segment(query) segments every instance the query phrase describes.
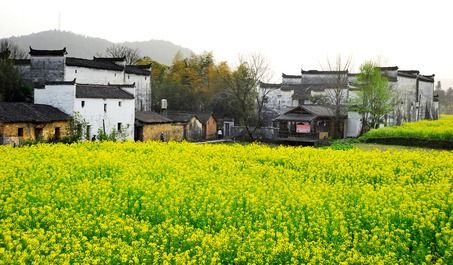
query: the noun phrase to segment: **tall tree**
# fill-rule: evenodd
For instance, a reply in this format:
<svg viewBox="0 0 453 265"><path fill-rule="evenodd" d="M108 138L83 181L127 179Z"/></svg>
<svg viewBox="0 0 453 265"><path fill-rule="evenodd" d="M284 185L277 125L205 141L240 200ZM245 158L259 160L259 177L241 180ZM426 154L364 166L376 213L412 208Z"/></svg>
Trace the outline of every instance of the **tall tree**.
<svg viewBox="0 0 453 265"><path fill-rule="evenodd" d="M357 78L357 81L360 88L357 99L354 105L362 115L362 133L363 133L372 128L377 128L386 114L387 114L392 110L391 97L391 93L388 84L388 80L382 75L379 67L374 62L365 62L360 68L360 72Z"/></svg>
<svg viewBox="0 0 453 265"><path fill-rule="evenodd" d="M130 65L134 65L140 58L140 53L138 49L136 48L131 48L126 46L118 45L113 45L107 48L106 47L105 53L106 55L111 57L120 58L125 57L126 59L126 64Z"/></svg>
<svg viewBox="0 0 453 265"><path fill-rule="evenodd" d="M27 57L26 53L18 48L18 46L12 43L7 40L2 40L0 44L0 101L27 101L30 97L32 92L31 88L27 87L22 80L19 73L14 65L14 59L22 59Z"/></svg>

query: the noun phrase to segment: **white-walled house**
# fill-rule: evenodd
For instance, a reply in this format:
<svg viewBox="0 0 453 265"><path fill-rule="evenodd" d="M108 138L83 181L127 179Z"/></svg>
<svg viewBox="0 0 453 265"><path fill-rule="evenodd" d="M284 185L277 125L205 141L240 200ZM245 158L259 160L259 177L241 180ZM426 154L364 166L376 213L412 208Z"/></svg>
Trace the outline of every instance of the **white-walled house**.
<svg viewBox="0 0 453 265"><path fill-rule="evenodd" d="M70 115L77 113L87 122L87 131L83 133L89 138L98 134L99 130L110 133L114 130L119 131L126 136L127 139L133 139L134 135L135 109L135 103L134 96L128 92L126 88L114 85L90 84L80 84L73 81L48 82L42 87L34 89L34 100L35 104L44 104L53 106Z"/></svg>
<svg viewBox="0 0 453 265"><path fill-rule="evenodd" d="M41 86L47 82L71 81L76 79L78 83L107 85L111 84L124 85L122 84L134 85L135 107L137 111L151 111L151 65L126 65L125 57L119 58L115 58L93 57L93 59L87 59L71 57L66 57L67 53L66 48L59 50L38 50L30 48L30 60L15 60L16 67L19 71L23 79L33 86Z"/></svg>

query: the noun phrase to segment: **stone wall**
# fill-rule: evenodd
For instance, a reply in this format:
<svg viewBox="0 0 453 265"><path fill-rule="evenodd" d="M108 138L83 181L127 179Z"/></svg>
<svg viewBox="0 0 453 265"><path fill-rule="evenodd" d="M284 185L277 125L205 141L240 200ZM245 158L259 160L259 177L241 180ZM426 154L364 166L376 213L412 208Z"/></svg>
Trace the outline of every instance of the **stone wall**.
<svg viewBox="0 0 453 265"><path fill-rule="evenodd" d="M0 144L12 144L18 145L22 142L36 140L35 129L38 128L42 130L42 140L50 140L55 138L55 128L60 128L60 138L67 136L68 132L68 127L69 125L67 121L57 121L59 122L43 123L8 123L0 124L0 135L3 140ZM18 136L19 128L22 128L23 135L22 137Z"/></svg>
<svg viewBox="0 0 453 265"><path fill-rule="evenodd" d="M182 141L184 137L184 126L183 124L175 123L165 123L161 124L148 124L143 126L143 141L154 140L160 140L160 136L161 132L164 132L164 140L167 141Z"/></svg>

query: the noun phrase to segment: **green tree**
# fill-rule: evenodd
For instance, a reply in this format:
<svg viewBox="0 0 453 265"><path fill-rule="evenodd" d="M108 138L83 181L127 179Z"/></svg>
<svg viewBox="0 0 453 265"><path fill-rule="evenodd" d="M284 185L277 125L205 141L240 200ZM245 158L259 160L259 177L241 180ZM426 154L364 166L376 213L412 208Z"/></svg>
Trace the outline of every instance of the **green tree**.
<svg viewBox="0 0 453 265"><path fill-rule="evenodd" d="M391 93L388 84L388 80L382 75L379 67L374 62L365 62L360 68L360 72L357 78L357 80L360 90L358 93L358 97L354 103L354 107L362 114L362 134L372 128L377 128L382 121L385 115L389 113L392 109L391 98Z"/></svg>
<svg viewBox="0 0 453 265"><path fill-rule="evenodd" d="M29 100L32 91L30 87L27 87L21 78L19 73L15 67L12 60L8 59L0 59L0 101L5 101L9 102L16 101L25 101Z"/></svg>

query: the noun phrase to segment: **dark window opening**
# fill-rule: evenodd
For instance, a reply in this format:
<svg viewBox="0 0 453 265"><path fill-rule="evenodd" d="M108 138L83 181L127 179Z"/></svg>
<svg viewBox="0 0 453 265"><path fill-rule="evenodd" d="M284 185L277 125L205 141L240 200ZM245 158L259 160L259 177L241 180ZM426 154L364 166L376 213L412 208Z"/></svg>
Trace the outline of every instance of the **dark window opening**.
<svg viewBox="0 0 453 265"><path fill-rule="evenodd" d="M104 104L104 112L107 112L107 104Z"/></svg>
<svg viewBox="0 0 453 265"><path fill-rule="evenodd" d="M118 103L119 108L120 107L122 106L122 102L120 100Z"/></svg>
<svg viewBox="0 0 453 265"><path fill-rule="evenodd" d="M18 128L18 137L23 137L23 128Z"/></svg>
<svg viewBox="0 0 453 265"><path fill-rule="evenodd" d="M85 105L85 101L81 101L81 106L83 109Z"/></svg>
<svg viewBox="0 0 453 265"><path fill-rule="evenodd" d="M56 127L54 133L55 139L58 139L56 140L60 139L60 127Z"/></svg>
<svg viewBox="0 0 453 265"><path fill-rule="evenodd" d="M75 71L76 75L77 73L77 68Z"/></svg>
<svg viewBox="0 0 453 265"><path fill-rule="evenodd" d="M43 133L43 132L42 128L35 128L35 139L42 139Z"/></svg>
<svg viewBox="0 0 453 265"><path fill-rule="evenodd" d="M122 124L120 121L117 125L117 130L118 132L122 132Z"/></svg>

